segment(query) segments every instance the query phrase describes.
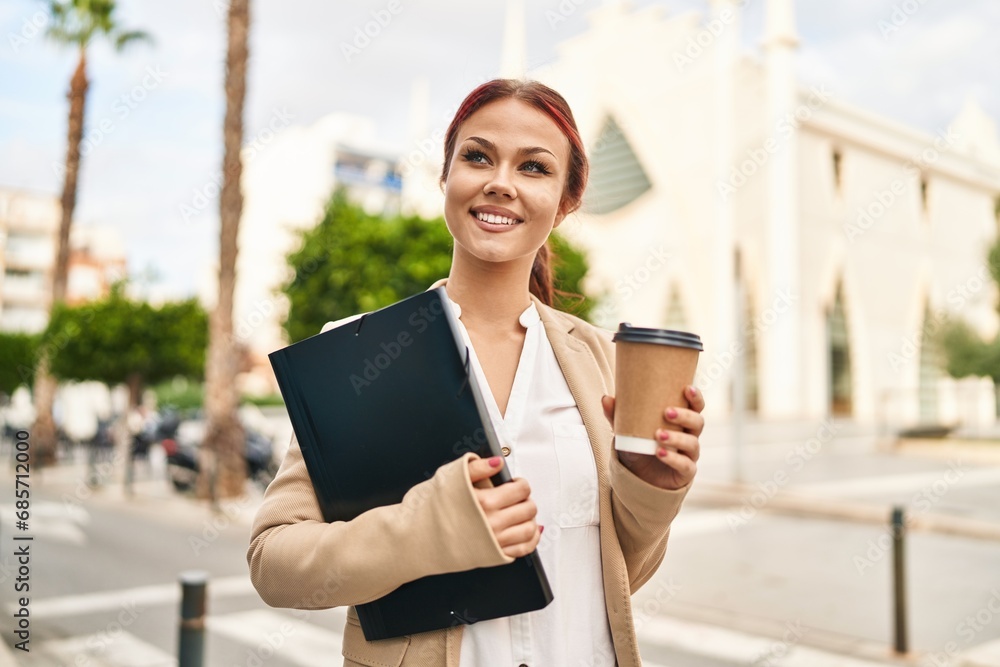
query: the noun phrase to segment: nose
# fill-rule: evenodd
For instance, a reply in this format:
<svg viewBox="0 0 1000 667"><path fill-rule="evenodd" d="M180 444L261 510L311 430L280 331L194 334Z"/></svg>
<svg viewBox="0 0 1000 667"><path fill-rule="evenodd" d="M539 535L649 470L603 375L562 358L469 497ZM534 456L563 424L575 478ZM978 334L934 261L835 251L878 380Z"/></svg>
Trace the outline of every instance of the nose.
<svg viewBox="0 0 1000 667"><path fill-rule="evenodd" d="M510 175L508 169L502 167L493 170L491 177L485 185L483 190L485 195L497 195L512 199L516 198L517 193Z"/></svg>

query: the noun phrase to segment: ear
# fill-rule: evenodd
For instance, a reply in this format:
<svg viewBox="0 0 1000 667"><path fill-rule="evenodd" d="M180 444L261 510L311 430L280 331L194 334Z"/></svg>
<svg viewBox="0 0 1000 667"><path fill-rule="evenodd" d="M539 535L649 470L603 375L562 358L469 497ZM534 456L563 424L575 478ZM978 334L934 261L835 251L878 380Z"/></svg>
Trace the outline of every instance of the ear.
<svg viewBox="0 0 1000 667"><path fill-rule="evenodd" d="M557 228L561 223L575 207L572 207L568 200L563 200L560 204L555 217L553 229Z"/></svg>

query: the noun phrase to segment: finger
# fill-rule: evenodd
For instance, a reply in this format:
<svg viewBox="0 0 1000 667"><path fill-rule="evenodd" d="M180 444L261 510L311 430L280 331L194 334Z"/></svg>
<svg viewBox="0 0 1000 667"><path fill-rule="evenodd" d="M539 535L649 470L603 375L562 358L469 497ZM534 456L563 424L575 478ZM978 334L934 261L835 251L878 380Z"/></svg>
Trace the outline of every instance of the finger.
<svg viewBox="0 0 1000 667"><path fill-rule="evenodd" d="M658 429L656 435L656 439L660 446L680 452L696 462L700 457L700 443L697 437L692 434L664 429Z"/></svg>
<svg viewBox="0 0 1000 667"><path fill-rule="evenodd" d="M700 390L693 386L688 386L685 391L685 397L693 411L700 413L705 409L705 402L704 397Z"/></svg>
<svg viewBox="0 0 1000 667"><path fill-rule="evenodd" d="M493 532L497 535L511 528L529 523L534 523L537 513L537 508L531 499L521 503L488 513L488 520Z"/></svg>
<svg viewBox="0 0 1000 667"><path fill-rule="evenodd" d="M660 447L657 452L656 457L663 463L674 470L684 479L686 483L693 478L697 470L697 464L684 454L667 448Z"/></svg>
<svg viewBox="0 0 1000 667"><path fill-rule="evenodd" d="M516 558L525 556L535 551L540 541L541 535L541 531L537 525L532 522L532 526L523 525L504 534L502 537L501 547L504 554Z"/></svg>
<svg viewBox="0 0 1000 667"><path fill-rule="evenodd" d="M528 500L530 495L530 488L524 478L515 478L512 482L488 488L477 488L475 491L480 504L487 513L500 510Z"/></svg>
<svg viewBox="0 0 1000 667"><path fill-rule="evenodd" d="M601 400L603 410L606 417L613 426L614 420L615 398L610 396L603 396Z"/></svg>
<svg viewBox="0 0 1000 667"><path fill-rule="evenodd" d="M704 427L704 418L696 411L684 408L673 407L669 407L664 410L664 417L667 422L678 426L697 436L700 435Z"/></svg>
<svg viewBox="0 0 1000 667"><path fill-rule="evenodd" d="M473 484L491 477L497 473L503 468L504 462L502 457L497 456L486 459L471 459L468 464L470 479Z"/></svg>

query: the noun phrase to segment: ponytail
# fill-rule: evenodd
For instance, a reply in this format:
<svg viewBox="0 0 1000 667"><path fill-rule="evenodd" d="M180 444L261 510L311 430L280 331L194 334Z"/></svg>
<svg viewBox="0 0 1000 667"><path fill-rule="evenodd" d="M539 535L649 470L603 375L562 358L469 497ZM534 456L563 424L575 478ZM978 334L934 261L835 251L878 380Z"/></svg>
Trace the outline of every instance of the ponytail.
<svg viewBox="0 0 1000 667"><path fill-rule="evenodd" d="M545 244L540 247L536 254L532 267L529 282L529 291L543 303L551 307L553 303L554 292L552 262L553 255L548 239Z"/></svg>

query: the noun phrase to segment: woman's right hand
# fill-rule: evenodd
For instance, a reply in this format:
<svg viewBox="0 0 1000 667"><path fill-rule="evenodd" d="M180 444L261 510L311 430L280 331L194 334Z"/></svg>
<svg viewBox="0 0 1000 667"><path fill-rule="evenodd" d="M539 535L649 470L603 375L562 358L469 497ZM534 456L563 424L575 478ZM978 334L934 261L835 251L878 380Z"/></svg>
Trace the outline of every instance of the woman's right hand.
<svg viewBox="0 0 1000 667"><path fill-rule="evenodd" d="M478 485L477 483L486 480L499 472L504 464L504 459L498 456L487 459L473 459L469 461L469 471L477 498L485 513L490 526L505 555L516 558L529 554L535 550L540 540L542 529L535 522L537 508L530 496L530 486L524 478L514 478L511 482L494 486Z"/></svg>

